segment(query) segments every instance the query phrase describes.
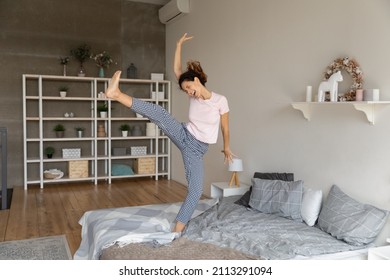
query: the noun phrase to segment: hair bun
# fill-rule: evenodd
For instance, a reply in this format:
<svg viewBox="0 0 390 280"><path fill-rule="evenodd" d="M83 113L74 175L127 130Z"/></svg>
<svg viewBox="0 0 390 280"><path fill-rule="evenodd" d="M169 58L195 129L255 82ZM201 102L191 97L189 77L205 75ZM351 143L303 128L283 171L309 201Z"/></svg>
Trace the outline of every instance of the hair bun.
<svg viewBox="0 0 390 280"><path fill-rule="evenodd" d="M201 81L202 84L205 84L207 81L207 76L204 72L201 66L199 61L197 61L191 60L187 62L187 70L195 72Z"/></svg>

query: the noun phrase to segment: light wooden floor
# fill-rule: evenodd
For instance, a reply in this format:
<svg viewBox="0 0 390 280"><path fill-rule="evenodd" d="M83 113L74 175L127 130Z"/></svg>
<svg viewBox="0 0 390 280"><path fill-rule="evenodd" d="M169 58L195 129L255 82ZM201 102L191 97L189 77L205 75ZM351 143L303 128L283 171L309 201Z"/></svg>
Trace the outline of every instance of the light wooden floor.
<svg viewBox="0 0 390 280"><path fill-rule="evenodd" d="M9 210L0 210L0 241L17 240L65 234L73 255L78 248L81 240L80 232L82 227L77 223L85 211L96 209L165 203L184 201L186 194L186 187L174 181L162 179L161 180L147 179L116 180L111 184L102 183L98 185L91 183L53 184L41 189L37 186L30 187L26 192L22 187L14 188L11 206Z"/></svg>

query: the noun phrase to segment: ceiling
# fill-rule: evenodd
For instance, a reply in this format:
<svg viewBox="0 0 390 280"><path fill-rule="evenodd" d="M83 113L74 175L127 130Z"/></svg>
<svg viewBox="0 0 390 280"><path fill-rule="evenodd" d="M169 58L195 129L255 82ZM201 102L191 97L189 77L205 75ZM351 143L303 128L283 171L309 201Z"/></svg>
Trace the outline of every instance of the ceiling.
<svg viewBox="0 0 390 280"><path fill-rule="evenodd" d="M127 1L137 2L148 3L150 4L163 5L167 4L170 0L129 0Z"/></svg>

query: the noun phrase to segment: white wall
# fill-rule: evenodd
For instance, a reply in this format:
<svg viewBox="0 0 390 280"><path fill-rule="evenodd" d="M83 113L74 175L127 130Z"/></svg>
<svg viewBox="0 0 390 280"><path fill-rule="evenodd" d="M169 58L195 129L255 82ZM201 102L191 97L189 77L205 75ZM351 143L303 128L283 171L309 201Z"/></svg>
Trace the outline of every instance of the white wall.
<svg viewBox="0 0 390 280"><path fill-rule="evenodd" d="M295 172L295 179L304 180L306 186L324 190L326 195L333 183L357 200L390 210L390 106L385 107L378 113L375 126L370 125L362 112L354 110L352 106L321 106L314 109L311 121L306 121L299 111L292 109L291 102L304 101L306 85L312 85L315 93L322 78L325 69L335 58L348 56L358 61L364 73L364 88L380 88L382 100L390 100L390 31L390 0L332 0L324 1L302 0L191 0L191 13L166 26L167 38L167 76L173 81L172 61L177 39L185 32L196 37L183 47L183 63L188 59L199 59L209 77L208 88L228 97L230 107L231 147L234 153L243 159L245 171L240 174L241 181L249 183L254 171L271 172ZM204 191L208 194L210 182L229 180L230 175L226 170L221 152L222 142L221 136L217 145L211 146L205 158L206 174ZM173 83L173 113L179 120L187 121L188 98ZM180 153L173 148L173 179L186 184ZM390 237L390 220L379 238L379 244L383 243L385 237ZM345 74L345 81L340 84L340 89L348 89L352 79Z"/></svg>

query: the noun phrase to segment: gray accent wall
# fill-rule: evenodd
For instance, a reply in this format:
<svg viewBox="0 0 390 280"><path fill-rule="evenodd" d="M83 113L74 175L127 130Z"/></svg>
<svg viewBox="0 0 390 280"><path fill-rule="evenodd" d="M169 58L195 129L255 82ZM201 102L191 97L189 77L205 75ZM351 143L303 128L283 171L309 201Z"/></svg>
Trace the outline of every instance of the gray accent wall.
<svg viewBox="0 0 390 280"><path fill-rule="evenodd" d="M63 71L59 58L71 55L69 50L83 43L90 45L93 52L101 52L105 50L111 54L116 64L112 65L106 71L106 76L110 77L116 70L122 70L122 76L126 77L126 68L133 62L137 68L138 78L149 78L152 72L164 73L165 67L165 25L161 24L158 18L158 9L162 6L122 0L69 0L65 1L57 0L0 0L0 126L8 128L8 187L23 186L23 145L22 74L62 75ZM98 76L98 69L92 60L85 62L86 76ZM76 76L79 66L78 60L72 59L68 65L67 76Z"/></svg>

